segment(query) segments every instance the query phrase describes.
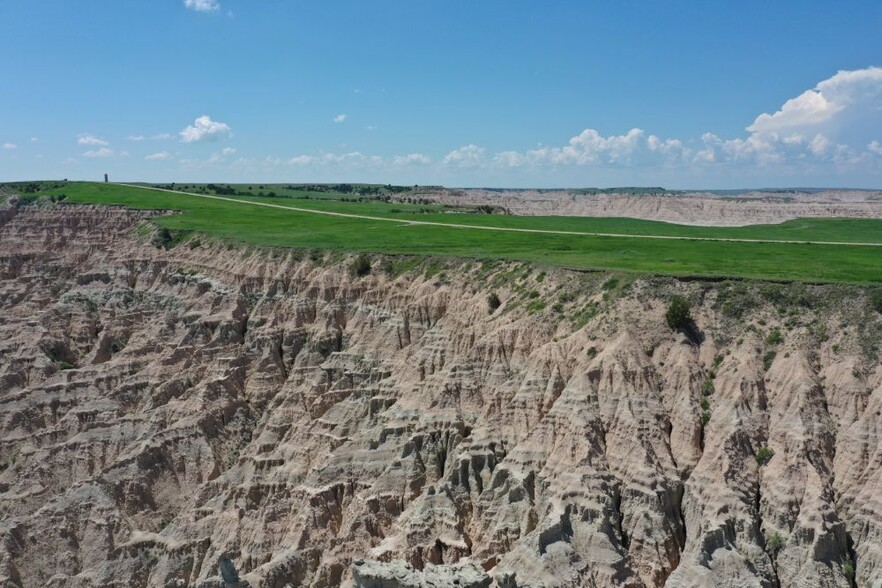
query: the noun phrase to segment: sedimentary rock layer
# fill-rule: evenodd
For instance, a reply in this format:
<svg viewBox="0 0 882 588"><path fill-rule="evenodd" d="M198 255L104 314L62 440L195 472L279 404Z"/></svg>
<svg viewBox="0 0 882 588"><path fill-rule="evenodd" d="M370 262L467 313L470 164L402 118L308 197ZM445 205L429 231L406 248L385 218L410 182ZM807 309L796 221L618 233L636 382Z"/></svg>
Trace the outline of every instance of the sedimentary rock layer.
<svg viewBox="0 0 882 588"><path fill-rule="evenodd" d="M618 193L614 192L587 194L574 191L504 190L421 188L413 196L428 201L454 205L470 204L496 207L517 215L546 215L604 217L626 217L693 225L716 226L738 226L775 223L801 218L882 218L882 192L838 190L806 193L800 192L750 192L726 197L711 193L669 193L661 195L652 193Z"/></svg>
<svg viewBox="0 0 882 588"><path fill-rule="evenodd" d="M145 213L98 207L58 206L7 210L0 225L0 488L0 579L7 586L186 586L216 578L218 554L227 553L252 587L350 585L355 561L373 572L446 573L456 565L501 586L837 586L868 585L882 574L882 372L874 339L880 323L859 288L713 283L575 273L500 262L410 262L376 256L368 276L351 276L348 257L322 252L259 251L192 240L166 251L143 239ZM692 300L695 325L681 333L665 325L664 307L675 292ZM497 292L503 305L491 314L485 299Z"/></svg>

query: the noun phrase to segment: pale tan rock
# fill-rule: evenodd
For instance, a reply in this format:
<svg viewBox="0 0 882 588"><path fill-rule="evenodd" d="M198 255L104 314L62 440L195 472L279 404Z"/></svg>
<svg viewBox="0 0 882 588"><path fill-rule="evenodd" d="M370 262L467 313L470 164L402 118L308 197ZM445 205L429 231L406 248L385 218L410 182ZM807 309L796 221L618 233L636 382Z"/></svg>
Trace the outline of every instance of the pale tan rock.
<svg viewBox="0 0 882 588"><path fill-rule="evenodd" d="M431 572L460 570L495 586L849 586L851 568L858 586L872 585L882 572L882 366L864 343L882 321L868 310L857 289L820 316L808 307L783 315L747 285L754 307L739 318L726 317L714 302L726 284L627 277L628 287L604 295L605 275L549 270L541 284L527 264L448 261L443 282L418 270L393 278L376 269L363 279L350 277L346 260L314 263L306 253L185 244L166 252L142 241L133 230L148 213L98 207L9 208L0 222L0 501L0 583L11 586L188 586L218 582L218 553L234 559L241 580L253 586L351 586L354 561L371 560L372 582L389 585L400 571L417 583ZM693 298L700 345L664 325L665 303L674 291ZM533 315L516 303L535 288L549 305ZM833 286L807 286L805 294L817 305L839 291ZM598 311L576 330L571 317L591 303ZM498 292L504 305L491 316L485 302L490 290ZM785 333L781 344L764 342L773 326ZM768 445L775 453L761 466L754 455ZM777 353L767 372L763 355L773 347ZM552 309L563 291L576 299ZM810 333L823 320L825 342Z"/></svg>
<svg viewBox="0 0 882 588"><path fill-rule="evenodd" d="M882 218L882 192L867 190L830 190L814 192L795 191L787 193L760 191L741 193L734 197L707 192L689 192L660 194L606 193L583 194L572 190L503 190L420 188L415 196L428 201L451 205L473 205L490 206L518 215L542 215L637 218L691 225L714 226L739 226L778 223L799 218Z"/></svg>

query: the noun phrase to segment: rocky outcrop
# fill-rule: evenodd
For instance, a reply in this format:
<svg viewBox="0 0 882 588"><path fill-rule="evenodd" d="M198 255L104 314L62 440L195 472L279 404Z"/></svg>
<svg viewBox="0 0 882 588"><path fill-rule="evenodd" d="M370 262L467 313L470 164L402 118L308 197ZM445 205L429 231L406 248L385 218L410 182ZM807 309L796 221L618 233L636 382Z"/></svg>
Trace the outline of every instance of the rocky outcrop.
<svg viewBox="0 0 882 588"><path fill-rule="evenodd" d="M664 194L624 192L587 193L565 190L504 190L420 188L410 197L450 205L473 205L493 207L518 215L548 215L602 217L624 217L663 221L681 224L711 226L737 226L778 223L799 218L882 218L882 191L835 190L804 192L795 191L747 192L726 196L705 192L668 193Z"/></svg>
<svg viewBox="0 0 882 588"><path fill-rule="evenodd" d="M342 254L234 248L202 238L165 250L149 244L148 213L101 207L24 207L0 227L0 542L0 577L5 586L158 586L223 585L218 553L235 563L237 581L254 586L414 585L459 580L459 586L868 586L882 575L882 426L882 372L879 355L880 320L860 288L712 283L568 272L513 263L456 261L421 266L378 257L369 276L353 277ZM665 303L674 292L692 299L698 337L671 331L664 322ZM503 304L491 314L485 302L492 290Z"/></svg>
<svg viewBox="0 0 882 588"><path fill-rule="evenodd" d="M440 588L488 588L492 581L483 569L472 563L462 563L450 565L439 565L427 564L421 571L400 560L386 563L367 560L357 560L351 565L355 588L422 588L428 586Z"/></svg>

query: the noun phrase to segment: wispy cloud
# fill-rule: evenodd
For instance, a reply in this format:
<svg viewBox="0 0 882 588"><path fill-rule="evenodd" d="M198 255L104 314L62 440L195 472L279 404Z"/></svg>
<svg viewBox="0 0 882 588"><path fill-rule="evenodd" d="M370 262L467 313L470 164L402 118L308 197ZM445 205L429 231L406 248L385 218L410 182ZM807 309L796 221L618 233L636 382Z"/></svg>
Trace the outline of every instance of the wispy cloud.
<svg viewBox="0 0 882 588"><path fill-rule="evenodd" d="M411 154L395 156L391 159L394 165L427 165L431 163L431 158L421 153L411 153Z"/></svg>
<svg viewBox="0 0 882 588"><path fill-rule="evenodd" d="M343 123L347 120L348 116L345 114L341 113L342 114L339 114L333 118L333 122L339 124Z"/></svg>
<svg viewBox="0 0 882 588"><path fill-rule="evenodd" d="M106 147L101 147L94 150L87 151L82 154L83 157L92 158L108 158L114 156L114 151Z"/></svg>
<svg viewBox="0 0 882 588"><path fill-rule="evenodd" d="M166 151L162 151L145 156L145 160L152 161L162 161L171 159L173 156L170 152Z"/></svg>
<svg viewBox="0 0 882 588"><path fill-rule="evenodd" d="M238 151L234 148L230 147L226 147L219 152L213 154L205 161L208 163L218 163L225 160L229 156L234 154Z"/></svg>
<svg viewBox="0 0 882 588"><path fill-rule="evenodd" d="M108 146L110 143L91 134L83 133L78 136L77 141L78 145L93 146Z"/></svg>
<svg viewBox="0 0 882 588"><path fill-rule="evenodd" d="M192 125L188 126L179 133L182 142L187 143L191 143L206 140L214 140L221 137L230 135L232 131L229 125L225 123L214 121L206 114L197 118Z"/></svg>
<svg viewBox="0 0 882 588"><path fill-rule="evenodd" d="M13 150L17 148L17 145L13 143L9 142L2 144L2 149L7 150Z"/></svg>
<svg viewBox="0 0 882 588"><path fill-rule="evenodd" d="M199 12L213 12L220 9L220 3L216 0L184 0L184 5L189 9Z"/></svg>
<svg viewBox="0 0 882 588"><path fill-rule="evenodd" d="M127 137L127 141L137 142L145 141L146 137L142 135L131 135Z"/></svg>

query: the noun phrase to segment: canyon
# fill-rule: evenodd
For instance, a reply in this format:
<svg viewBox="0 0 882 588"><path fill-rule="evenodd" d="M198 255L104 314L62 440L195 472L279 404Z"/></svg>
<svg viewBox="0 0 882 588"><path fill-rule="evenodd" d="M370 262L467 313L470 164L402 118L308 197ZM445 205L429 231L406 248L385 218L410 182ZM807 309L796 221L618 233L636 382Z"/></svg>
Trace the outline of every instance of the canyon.
<svg viewBox="0 0 882 588"><path fill-rule="evenodd" d="M21 205L11 199L0 212L0 581L3 586L223 586L217 560L229 556L244 583L268 587L459 585L466 586L726 587L871 586L882 577L882 317L869 305L867 287L670 278L606 272L579 272L497 260L429 259L373 255L366 276L351 271L354 253L253 248L195 236L168 249L154 244L151 212L85 205ZM693 325L672 330L664 312L675 294L691 301ZM489 295L498 295L500 308L488 307Z"/></svg>

